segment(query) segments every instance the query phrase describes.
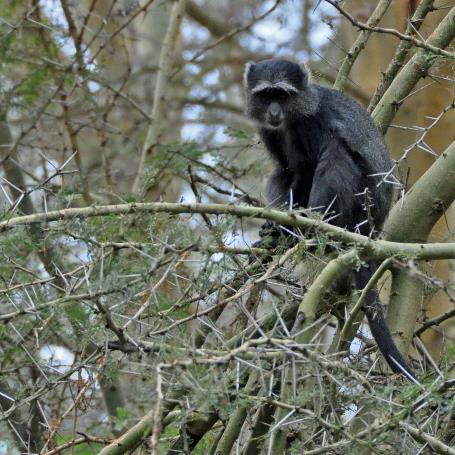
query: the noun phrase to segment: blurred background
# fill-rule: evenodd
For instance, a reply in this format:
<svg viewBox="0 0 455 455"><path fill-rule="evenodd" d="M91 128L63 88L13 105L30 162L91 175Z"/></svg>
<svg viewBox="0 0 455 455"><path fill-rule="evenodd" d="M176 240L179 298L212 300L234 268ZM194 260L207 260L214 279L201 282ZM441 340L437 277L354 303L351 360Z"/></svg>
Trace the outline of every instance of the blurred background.
<svg viewBox="0 0 455 455"><path fill-rule="evenodd" d="M0 0L0 205L4 218L63 208L138 201L211 202L263 205L265 184L272 165L244 112L243 73L246 62L278 57L306 62L316 83L332 86L341 64L359 31L329 3L317 0L240 1L92 0ZM142 398L151 384L140 385L148 376L148 370L116 358L98 358L99 374L84 367L82 357L96 353L94 344L106 342L105 322L99 319L105 306L122 326L154 295L157 310L165 311L196 290L186 291L186 282L209 276L212 284L227 276L223 251L214 256L195 252L189 258L165 248L173 244L177 249L185 242L207 245L209 240L229 248L248 248L258 237L259 222L220 219L214 224L201 217L182 216L176 221L163 215L133 219L119 217L44 224L5 235L0 245L1 312L15 315L4 319L0 344L0 404L3 410L10 409L11 400L49 387L30 408L19 407L2 426L9 436L0 436L0 453L20 453L25 446L44 453L66 439L51 433L53 419L60 419L69 395L74 400L70 415L84 414L85 428L109 429L117 435L148 410L150 403ZM442 59L402 102L385 137L396 166L396 176L402 185L396 199L412 185L455 138L454 63ZM344 90L367 108L400 42L395 36L374 33L353 66ZM419 1L392 1L379 26L404 31ZM422 338L436 362L455 335L452 323L427 329ZM428 289L422 318L431 318L454 308L444 285ZM357 21L366 22L377 5L376 0L348 0L342 6ZM454 241L454 213L449 208L432 233L433 241ZM425 41L448 11L440 1L440 9L430 12L414 35ZM427 272L439 284L453 281L452 261L429 263ZM122 288L109 302L82 295ZM93 374L97 377L90 398L75 398ZM74 294L76 303L61 310L52 303ZM159 326L132 320L137 334ZM50 376L71 373L59 387ZM76 437L69 422L62 433ZM34 317L18 318L17 312L32 312ZM132 378L131 388L121 386L126 377ZM102 400L108 396L107 407L92 404ZM207 292L203 284L196 284L199 293ZM166 264L167 253L176 257Z"/></svg>

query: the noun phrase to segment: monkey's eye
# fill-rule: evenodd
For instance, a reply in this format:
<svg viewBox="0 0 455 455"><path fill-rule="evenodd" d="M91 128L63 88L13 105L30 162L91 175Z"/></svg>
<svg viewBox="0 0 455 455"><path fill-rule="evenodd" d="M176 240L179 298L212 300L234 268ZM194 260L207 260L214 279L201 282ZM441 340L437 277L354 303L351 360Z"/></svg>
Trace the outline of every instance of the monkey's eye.
<svg viewBox="0 0 455 455"><path fill-rule="evenodd" d="M259 99L265 102L275 102L284 103L290 99L290 93L285 90L278 88L269 88L259 92L256 94Z"/></svg>

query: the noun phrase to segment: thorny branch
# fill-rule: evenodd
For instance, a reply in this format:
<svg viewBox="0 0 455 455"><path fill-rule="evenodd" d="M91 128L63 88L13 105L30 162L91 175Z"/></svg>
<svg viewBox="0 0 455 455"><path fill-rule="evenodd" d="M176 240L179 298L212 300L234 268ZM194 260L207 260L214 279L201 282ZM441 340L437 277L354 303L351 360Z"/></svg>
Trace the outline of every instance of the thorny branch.
<svg viewBox="0 0 455 455"><path fill-rule="evenodd" d="M0 21L1 96L0 152L2 205L0 287L0 376L1 443L26 452L53 455L78 449L120 454L141 446L153 453L164 453L182 441L183 450L227 454L234 451L249 455L268 449L268 437L283 433L276 445L299 453L372 452L379 447L409 447L409 454L427 450L451 454L454 383L449 379L453 362L448 348L438 362L418 338L411 359L423 386L408 385L382 371L375 359L376 351L357 316L367 289L353 305L348 295L330 291L333 279L370 260L386 260L367 286L372 289L388 266L412 277L432 292L440 292L452 305L455 295L451 276L443 280L421 267L422 261L455 257L450 210L453 147L434 145L434 135L449 135L440 128L454 113L453 92L434 108L423 109L429 124L404 122L395 130L413 135L403 146L394 170L415 157L414 149L439 158L423 189L406 194L391 170L382 181L402 190L402 199L392 215L393 235L406 225L413 196L427 209L411 233L421 233L444 213L448 233L428 244L426 233L410 244L409 237L375 240L331 226L309 212L261 208L267 163L262 163L262 146L252 134L242 115L241 76L245 62L278 55L293 58L303 49L319 63L330 60L312 40L314 26L323 19L317 2L288 4L277 0L268 5L223 5L224 18L210 2L144 2L62 1L50 12L46 2L5 4ZM429 88L427 84L414 90L415 83L427 74L435 84L453 85L453 77L442 74L436 62L453 63L451 8L427 41L416 31L426 14L434 9L430 0L420 2L405 32L376 26L388 1L377 3L377 14L364 23L347 13L339 2L328 0L347 20L361 32L339 75L346 76L370 33L394 35L401 41L391 71L373 103L387 128L398 109ZM297 228L297 246L272 252L251 246L256 221L265 219ZM136 203L127 192L140 177L159 185L164 174L175 188L173 196L157 190L156 202ZM452 340L454 310L448 306L441 315L419 316L415 337L444 322L444 347ZM138 156L158 142L150 162L138 172ZM374 423L366 427L352 422L365 420L365 403L374 407ZM288 19L301 10L302 23ZM408 56L413 64L398 73ZM181 21L183 10L193 21ZM412 46L420 49L409 57Z"/></svg>

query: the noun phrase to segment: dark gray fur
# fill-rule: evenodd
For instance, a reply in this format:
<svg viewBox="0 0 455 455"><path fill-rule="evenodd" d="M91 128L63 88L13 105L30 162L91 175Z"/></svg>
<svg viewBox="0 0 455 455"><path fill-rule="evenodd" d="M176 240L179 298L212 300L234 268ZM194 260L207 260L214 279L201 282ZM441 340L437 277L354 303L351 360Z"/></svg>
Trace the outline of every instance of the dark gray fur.
<svg viewBox="0 0 455 455"><path fill-rule="evenodd" d="M327 214L332 224L366 235L375 235L382 227L390 207L393 187L383 181L384 175L390 171L392 165L387 148L380 133L363 107L351 98L340 92L311 83L307 69L299 64L283 60L266 60L261 62L248 64L245 73L246 114L257 123L261 139L276 163L276 167L267 185L267 196L270 203L276 205L290 202L290 193L295 207L312 208ZM387 326L375 292L371 292L364 308L373 335L382 353L394 372L401 373L411 379L416 378L396 347ZM375 270L373 265L353 272L355 284L360 289L364 287Z"/></svg>

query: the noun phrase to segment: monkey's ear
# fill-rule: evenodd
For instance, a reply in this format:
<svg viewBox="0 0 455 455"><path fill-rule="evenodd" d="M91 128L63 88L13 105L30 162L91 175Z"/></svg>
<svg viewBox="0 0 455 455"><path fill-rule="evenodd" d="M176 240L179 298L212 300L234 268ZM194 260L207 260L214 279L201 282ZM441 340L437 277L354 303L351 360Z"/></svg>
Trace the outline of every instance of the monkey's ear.
<svg viewBox="0 0 455 455"><path fill-rule="evenodd" d="M248 77L249 74L255 66L255 62L251 61L250 61L245 64L245 68L243 78L244 87L246 88L247 87Z"/></svg>
<svg viewBox="0 0 455 455"><path fill-rule="evenodd" d="M312 79L311 72L307 65L302 61L299 61L297 62L301 69L303 74L304 74L304 86L306 86L312 83Z"/></svg>

